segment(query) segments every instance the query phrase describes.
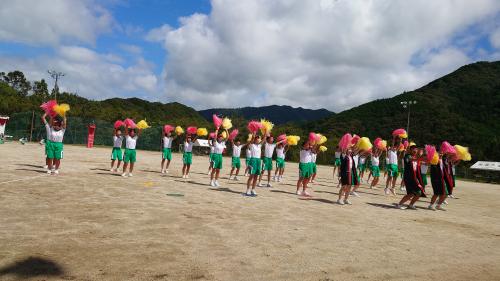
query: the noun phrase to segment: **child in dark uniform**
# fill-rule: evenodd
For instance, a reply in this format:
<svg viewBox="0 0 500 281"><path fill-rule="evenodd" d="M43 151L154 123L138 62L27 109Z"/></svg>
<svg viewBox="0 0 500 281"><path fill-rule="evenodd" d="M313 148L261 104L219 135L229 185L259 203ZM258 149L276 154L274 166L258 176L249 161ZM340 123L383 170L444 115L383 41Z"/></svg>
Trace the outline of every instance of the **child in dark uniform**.
<svg viewBox="0 0 500 281"><path fill-rule="evenodd" d="M351 187L359 184L359 182L356 171L356 164L353 157L353 152L351 148L349 148L345 151L344 151L341 157L340 174L341 182L342 186L339 192L339 196L337 202L338 204L342 205L346 204L350 205L352 203L348 199L350 192ZM343 195L345 196L343 201L341 200Z"/></svg>
<svg viewBox="0 0 500 281"><path fill-rule="evenodd" d="M402 209L407 209L402 205L407 201L411 200L408 208L415 210L417 209L414 205L418 199L422 196L423 192L422 180L420 174L420 168L418 164L419 161L417 153L418 153L418 149L416 145L412 145L409 149L409 153L406 154L403 159L404 163L404 182L406 189L407 193L396 206L397 208Z"/></svg>
<svg viewBox="0 0 500 281"><path fill-rule="evenodd" d="M428 209L433 210L446 210L441 206L445 200L448 193L447 188L444 177L445 177L444 173L442 156L440 153L439 155L440 158L438 163L434 165L431 165L431 182L433 190L433 195L431 199L430 206L429 204ZM436 207L434 205L439 197Z"/></svg>

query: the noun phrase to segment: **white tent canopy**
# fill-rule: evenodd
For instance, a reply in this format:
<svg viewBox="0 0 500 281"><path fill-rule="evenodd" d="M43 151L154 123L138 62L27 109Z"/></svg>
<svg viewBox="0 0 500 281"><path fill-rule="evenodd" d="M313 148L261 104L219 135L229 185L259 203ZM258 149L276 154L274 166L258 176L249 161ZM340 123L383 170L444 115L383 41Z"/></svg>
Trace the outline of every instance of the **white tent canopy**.
<svg viewBox="0 0 500 281"><path fill-rule="evenodd" d="M6 124L9 119L9 117L5 116L0 116L0 136L3 136L5 133L5 128Z"/></svg>

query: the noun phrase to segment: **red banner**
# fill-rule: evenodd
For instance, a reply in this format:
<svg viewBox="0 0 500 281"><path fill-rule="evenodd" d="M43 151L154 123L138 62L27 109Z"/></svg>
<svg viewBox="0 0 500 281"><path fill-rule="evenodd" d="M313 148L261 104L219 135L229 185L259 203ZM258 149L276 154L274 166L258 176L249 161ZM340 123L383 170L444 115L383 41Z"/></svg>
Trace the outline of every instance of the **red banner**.
<svg viewBox="0 0 500 281"><path fill-rule="evenodd" d="M89 125L88 126L88 135L87 148L92 148L94 144L94 138L96 126L95 124L91 124Z"/></svg>

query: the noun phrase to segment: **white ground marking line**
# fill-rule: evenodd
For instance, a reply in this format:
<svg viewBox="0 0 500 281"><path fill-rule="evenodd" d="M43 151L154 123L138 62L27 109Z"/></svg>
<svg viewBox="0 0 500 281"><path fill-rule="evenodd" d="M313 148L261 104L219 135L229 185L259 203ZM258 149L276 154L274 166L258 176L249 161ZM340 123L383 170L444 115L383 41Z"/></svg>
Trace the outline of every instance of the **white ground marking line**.
<svg viewBox="0 0 500 281"><path fill-rule="evenodd" d="M39 176L28 177L20 179L10 180L11 181L0 182L0 184L4 184L12 182L27 180L36 178L41 177L46 177L46 175L37 175Z"/></svg>

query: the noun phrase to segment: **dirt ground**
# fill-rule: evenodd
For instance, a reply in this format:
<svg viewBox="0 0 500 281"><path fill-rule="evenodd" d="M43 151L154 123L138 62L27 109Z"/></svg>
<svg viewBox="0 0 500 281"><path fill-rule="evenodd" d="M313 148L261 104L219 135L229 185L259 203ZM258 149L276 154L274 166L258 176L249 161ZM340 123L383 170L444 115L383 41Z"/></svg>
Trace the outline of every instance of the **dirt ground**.
<svg viewBox="0 0 500 281"><path fill-rule="evenodd" d="M78 146L65 146L65 157L59 177L46 175L43 169L43 147L37 144L22 145L16 142L0 145L1 168L0 173L0 280L350 280L500 280L500 186L458 181L455 193L457 199L450 199L446 211L430 211L425 209L429 199L422 199L417 210L398 210L391 206L402 197L384 196L382 189L370 190L363 186L360 190L361 198L352 198L353 206L342 206L335 204L338 190L332 179L332 167L320 166L313 200L300 200L294 195L298 166L288 162L284 182L269 188L259 188L256 199L242 196L245 186L244 182L227 181L230 159L224 158L222 186L216 189L208 187L209 180L206 174L208 161L206 157L194 157L191 179L181 179L181 155L175 152L169 176L159 174L160 152L138 151L138 160L134 177L126 179L108 171L110 148L86 148Z"/></svg>

